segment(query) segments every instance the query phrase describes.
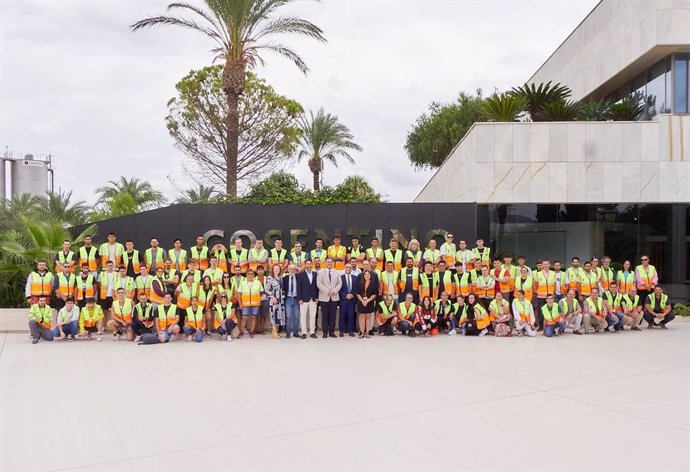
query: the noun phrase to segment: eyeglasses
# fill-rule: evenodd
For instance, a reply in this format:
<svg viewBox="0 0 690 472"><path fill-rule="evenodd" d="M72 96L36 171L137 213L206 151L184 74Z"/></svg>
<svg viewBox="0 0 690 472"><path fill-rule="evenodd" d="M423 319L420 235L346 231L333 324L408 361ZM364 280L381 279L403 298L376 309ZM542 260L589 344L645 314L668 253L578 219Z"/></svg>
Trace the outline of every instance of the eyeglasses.
<svg viewBox="0 0 690 472"><path fill-rule="evenodd" d="M228 275L223 275L224 280L225 279L229 279L231 277Z"/></svg>
<svg viewBox="0 0 690 472"><path fill-rule="evenodd" d="M644 258L640 260L644 261L649 261L649 259L647 258Z"/></svg>

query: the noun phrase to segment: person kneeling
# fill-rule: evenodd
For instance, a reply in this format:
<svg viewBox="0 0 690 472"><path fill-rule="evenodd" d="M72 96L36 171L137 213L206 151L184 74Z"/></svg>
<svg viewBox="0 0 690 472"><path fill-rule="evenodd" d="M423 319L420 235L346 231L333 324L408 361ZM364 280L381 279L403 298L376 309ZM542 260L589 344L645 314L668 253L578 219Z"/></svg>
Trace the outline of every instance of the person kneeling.
<svg viewBox="0 0 690 472"><path fill-rule="evenodd" d="M80 311L80 318L79 322L80 326L80 334L87 333L87 339L91 339L93 333L96 333L96 339L99 343L102 339L104 314L101 306L95 303L95 297L87 297L85 300L85 306Z"/></svg>
<svg viewBox="0 0 690 472"><path fill-rule="evenodd" d="M411 338L416 336L415 331L422 331L422 326L418 318L417 313L418 307L413 301L414 298L412 293L407 293L405 296L405 301L399 305L399 312L400 316L398 324L398 328L403 335L409 335Z"/></svg>
<svg viewBox="0 0 690 472"><path fill-rule="evenodd" d="M545 325L544 333L546 337L558 336L564 333L566 325L566 321L560 317L560 308L558 304L554 303L554 298L553 294L547 294L546 303L542 308L542 313Z"/></svg>
<svg viewBox="0 0 690 472"><path fill-rule="evenodd" d="M515 319L515 328L518 336L522 336L524 332L528 337L536 337L536 322L532 303L525 299L525 292L521 289L517 289L517 298L513 301L512 306Z"/></svg>
<svg viewBox="0 0 690 472"><path fill-rule="evenodd" d="M153 304L148 302L148 298L145 293L141 292L138 296L139 301L134 308L132 320L132 331L136 337L136 341L141 341L143 334L152 334L155 328L154 324L154 308Z"/></svg>
<svg viewBox="0 0 690 472"><path fill-rule="evenodd" d="M215 313L214 318L214 328L223 340L232 341L232 332L237 324L237 320L234 309L228 303L227 295L223 294L220 298L220 303L217 303L214 308Z"/></svg>
<svg viewBox="0 0 690 472"><path fill-rule="evenodd" d="M659 327L663 329L668 329L666 325L675 318L671 305L667 303L669 297L665 294L660 286L656 286L653 293L647 296L644 308L644 319L648 324L648 328Z"/></svg>
<svg viewBox="0 0 690 472"><path fill-rule="evenodd" d="M113 332L113 341L119 341L123 332L126 336L128 341L134 341L134 333L132 329L132 325L133 303L131 299L125 297L124 289L121 287L116 290L117 298L112 303L111 309L112 311L112 319L106 323L106 327Z"/></svg>
<svg viewBox="0 0 690 472"><path fill-rule="evenodd" d="M395 332L393 331L397 324L399 319L399 314L397 305L392 294L388 292L385 296L384 300L379 303L377 316L378 326L378 335L393 336Z"/></svg>
<svg viewBox="0 0 690 472"><path fill-rule="evenodd" d="M60 337L64 336L64 340L74 341L78 333L79 313L79 309L74 302L73 297L66 297L65 304L58 312L57 319L57 327L53 329L53 333L54 337Z"/></svg>
<svg viewBox="0 0 690 472"><path fill-rule="evenodd" d="M29 322L28 323L31 334L32 342L34 344L38 343L39 339L43 339L47 341L53 341L54 337L52 330L51 332L52 312L50 307L47 303L47 298L44 296L38 296L38 302L30 307L29 318Z"/></svg>
<svg viewBox="0 0 690 472"><path fill-rule="evenodd" d="M202 342L204 338L204 322L205 320L204 307L199 305L199 300L197 296L193 296L191 299L191 306L186 309L186 319L184 328L184 332L188 341L192 341L193 339L197 342Z"/></svg>
<svg viewBox="0 0 690 472"><path fill-rule="evenodd" d="M159 305L157 312L158 324L157 322L158 340L161 344L175 339L180 332L178 309L176 305L171 303L172 299L172 295L170 293L166 293L163 298L163 304Z"/></svg>

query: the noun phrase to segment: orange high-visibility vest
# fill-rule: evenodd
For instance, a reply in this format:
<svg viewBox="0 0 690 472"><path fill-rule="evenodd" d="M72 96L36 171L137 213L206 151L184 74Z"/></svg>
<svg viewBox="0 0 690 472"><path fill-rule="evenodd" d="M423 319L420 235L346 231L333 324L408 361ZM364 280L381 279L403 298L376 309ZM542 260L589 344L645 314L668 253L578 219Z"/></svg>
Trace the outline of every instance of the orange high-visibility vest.
<svg viewBox="0 0 690 472"><path fill-rule="evenodd" d="M253 280L250 286L249 282L245 278L240 285L241 299L242 303L242 307L258 307L260 306L262 286L258 280Z"/></svg>
<svg viewBox="0 0 690 472"><path fill-rule="evenodd" d="M597 288L598 278L597 274L591 270L588 276L584 269L580 276L580 296L590 296L592 288Z"/></svg>
<svg viewBox="0 0 690 472"><path fill-rule="evenodd" d="M334 266L336 270L344 270L345 263L346 249L343 245L336 246L334 245L327 248L327 256L333 258L338 257L344 259L341 261L334 261Z"/></svg>
<svg viewBox="0 0 690 472"><path fill-rule="evenodd" d="M158 305L158 325L159 331L162 331L168 327L174 324L177 314L177 307L174 303L166 307L163 305Z"/></svg>
<svg viewBox="0 0 690 472"><path fill-rule="evenodd" d="M131 323L132 321L133 303L131 299L125 297L123 305L118 298L114 300L112 306L113 314L120 316L127 324Z"/></svg>
<svg viewBox="0 0 690 472"><path fill-rule="evenodd" d="M197 295L198 289L198 285L193 282L190 288L186 283L178 286L178 291L177 306L181 309L187 309L190 305L192 297Z"/></svg>
<svg viewBox="0 0 690 472"><path fill-rule="evenodd" d="M556 279L554 271L549 270L548 275L544 275L543 271L539 271L536 276L537 288L537 298L546 298L547 294L552 293L550 294L555 294L555 285Z"/></svg>
<svg viewBox="0 0 690 472"><path fill-rule="evenodd" d="M511 287L510 271L507 269L498 268L500 269L494 269L494 277L499 283L499 288L502 293L506 294L510 293ZM507 276L509 278L507 282L501 282L500 279Z"/></svg>
<svg viewBox="0 0 690 472"><path fill-rule="evenodd" d="M42 277L38 272L30 272L29 279L30 277L30 292L32 297L41 296L50 296L52 288L53 276L49 271L46 271Z"/></svg>
<svg viewBox="0 0 690 472"><path fill-rule="evenodd" d="M79 264L80 268L83 264L88 264L89 270L91 272L96 272L98 267L98 253L97 249L93 246L89 247L91 248L81 247L79 250Z"/></svg>

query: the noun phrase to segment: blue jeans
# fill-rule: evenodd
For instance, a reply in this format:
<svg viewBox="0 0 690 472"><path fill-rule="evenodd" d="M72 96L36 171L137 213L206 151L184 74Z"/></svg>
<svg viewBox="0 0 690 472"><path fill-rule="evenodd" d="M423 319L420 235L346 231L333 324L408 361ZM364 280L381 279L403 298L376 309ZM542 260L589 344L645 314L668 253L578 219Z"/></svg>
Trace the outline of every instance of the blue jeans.
<svg viewBox="0 0 690 472"><path fill-rule="evenodd" d="M224 323L218 326L217 331L217 333L221 335L230 334L236 325L234 321L230 319L226 319Z"/></svg>
<svg viewBox="0 0 690 472"><path fill-rule="evenodd" d="M607 316L607 318L608 326L621 327L623 326L623 320L624 314L620 312L615 312L611 315Z"/></svg>
<svg viewBox="0 0 690 472"><path fill-rule="evenodd" d="M242 310L242 316L258 316L260 311L260 307L256 306L258 307L244 307Z"/></svg>
<svg viewBox="0 0 690 472"><path fill-rule="evenodd" d="M565 329L566 325L565 321L561 321L555 325L546 325L544 329L544 332L546 337L550 337L554 336L556 329L558 329L558 335L563 334L563 333Z"/></svg>
<svg viewBox="0 0 690 472"><path fill-rule="evenodd" d="M78 333L78 325L77 321L72 321L62 325L62 329L66 337L70 335L73 339ZM59 328L53 328L53 333L54 337L59 337L60 333Z"/></svg>
<svg viewBox="0 0 690 472"><path fill-rule="evenodd" d="M185 335L190 336L190 335L194 336L194 340L199 343L203 341L204 337L204 333L203 330L199 330L192 328L188 326L185 326L183 330L185 334Z"/></svg>
<svg viewBox="0 0 690 472"><path fill-rule="evenodd" d="M340 310L339 325L339 330L341 333L350 332L354 332L355 328L355 303L354 299L350 300L346 299L341 299L339 306Z"/></svg>
<svg viewBox="0 0 690 472"><path fill-rule="evenodd" d="M286 321L286 333L291 335L291 332L294 336L298 336L300 326L299 315L299 303L297 298L286 297L285 301Z"/></svg>

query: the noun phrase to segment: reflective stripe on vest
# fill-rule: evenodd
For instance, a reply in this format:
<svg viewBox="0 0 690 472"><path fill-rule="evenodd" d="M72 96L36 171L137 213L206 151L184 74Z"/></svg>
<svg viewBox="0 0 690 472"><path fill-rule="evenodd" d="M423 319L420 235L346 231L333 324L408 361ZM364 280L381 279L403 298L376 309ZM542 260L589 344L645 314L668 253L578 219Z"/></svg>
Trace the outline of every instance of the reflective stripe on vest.
<svg viewBox="0 0 690 472"><path fill-rule="evenodd" d="M196 283L192 283L191 287L186 284L181 284L179 287L179 291L177 301L177 306L181 309L187 309L190 305L191 300L192 296L196 296L198 290L198 286Z"/></svg>
<svg viewBox="0 0 690 472"><path fill-rule="evenodd" d="M533 292L533 278L529 276L523 281L521 277L515 280L515 285L514 296L517 297L518 295L518 290L523 290L525 294L525 299L532 302Z"/></svg>
<svg viewBox="0 0 690 472"><path fill-rule="evenodd" d="M204 270L208 268L208 246L203 246L200 250L195 246L191 248L189 253L192 260L197 264L197 269Z"/></svg>
<svg viewBox="0 0 690 472"><path fill-rule="evenodd" d="M141 264L140 255L138 250L133 250L132 255L132 268L134 272L138 274L140 272L140 268ZM127 268L129 265L129 254L126 250L123 255L123 263Z"/></svg>
<svg viewBox="0 0 690 472"><path fill-rule="evenodd" d="M168 251L168 257L172 263L172 267L179 271L183 271L187 269L187 254L186 250L182 249L179 250L179 254L177 254L174 248Z"/></svg>
<svg viewBox="0 0 690 472"><path fill-rule="evenodd" d="M616 277L622 293L628 294L630 288L634 286L634 279L635 281L634 273L628 271L627 276L623 271L619 271Z"/></svg>
<svg viewBox="0 0 690 472"><path fill-rule="evenodd" d="M38 272L31 272L30 276L30 292L32 297L39 296L50 296L52 288L52 280L53 278L50 272L46 271L42 277Z"/></svg>
<svg viewBox="0 0 690 472"><path fill-rule="evenodd" d="M62 296L71 297L75 297L76 283L76 278L74 274L70 274L69 277L65 276L63 272L58 275L58 289Z"/></svg>
<svg viewBox="0 0 690 472"><path fill-rule="evenodd" d="M241 299L243 307L260 307L261 291L261 284L258 280L253 280L250 285L245 278L240 285Z"/></svg>
<svg viewBox="0 0 690 472"><path fill-rule="evenodd" d="M594 272L590 272L588 276L584 270L580 275L581 283L581 291L580 295L587 296L591 295L591 289L597 287L598 280L598 276Z"/></svg>
<svg viewBox="0 0 690 472"><path fill-rule="evenodd" d="M131 299L125 298L122 304L119 299L114 300L112 306L113 314L117 315L124 319L125 323L131 323L132 319L133 303Z"/></svg>
<svg viewBox="0 0 690 472"><path fill-rule="evenodd" d="M86 298L93 298L95 293L94 290L94 277L89 274L86 279L85 282L81 276L81 275L76 278L77 296L77 300L82 300Z"/></svg>
<svg viewBox="0 0 690 472"><path fill-rule="evenodd" d="M170 304L167 308L163 305L159 305L157 312L158 320L158 324L159 330L163 330L167 327L175 323L175 319L177 315L177 306L174 304Z"/></svg>
<svg viewBox="0 0 690 472"><path fill-rule="evenodd" d="M91 272L97 271L98 265L98 253L97 249L93 246L89 247L91 248L81 247L79 250L79 264L80 268L83 264L88 264L89 270Z"/></svg>
<svg viewBox="0 0 690 472"><path fill-rule="evenodd" d="M537 274L537 298L546 298L548 293L554 294L555 290L555 281L556 279L554 271L549 270L548 274L546 276L541 270Z"/></svg>
<svg viewBox="0 0 690 472"><path fill-rule="evenodd" d="M668 298L668 296L667 295L662 293L660 303L660 308L663 310L666 306ZM656 303L656 298L654 293L653 293L649 295L649 296L652 308L654 308Z"/></svg>

